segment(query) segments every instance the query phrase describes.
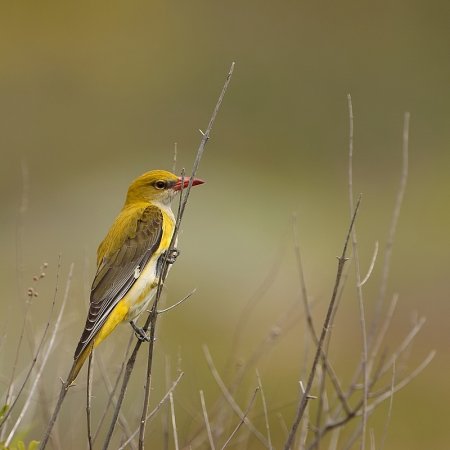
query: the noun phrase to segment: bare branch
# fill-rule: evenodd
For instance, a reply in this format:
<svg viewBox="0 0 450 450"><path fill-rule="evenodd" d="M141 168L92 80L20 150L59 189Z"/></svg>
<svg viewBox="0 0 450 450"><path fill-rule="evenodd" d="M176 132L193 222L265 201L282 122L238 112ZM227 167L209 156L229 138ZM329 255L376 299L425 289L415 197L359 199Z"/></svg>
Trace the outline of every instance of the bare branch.
<svg viewBox="0 0 450 450"><path fill-rule="evenodd" d="M407 111L404 116L403 134L402 141L402 169L400 181L392 217L385 249L384 262L383 261L381 280L374 317L371 327L369 342L371 342L375 334L379 324L380 316L382 311L387 288L388 277L390 269L390 264L395 236L401 208L405 192L408 177L409 153L409 131L410 115Z"/></svg>
<svg viewBox="0 0 450 450"><path fill-rule="evenodd" d="M398 359L403 352L408 349L414 339L422 328L426 321L426 320L423 316L411 330L402 342L397 349L383 366L380 371L379 377L387 372L393 365Z"/></svg>
<svg viewBox="0 0 450 450"><path fill-rule="evenodd" d="M378 241L376 241L374 251L369 268L367 273L363 280L360 282L359 287L361 287L365 284L366 284L370 277L374 268L378 253L379 245Z"/></svg>
<svg viewBox="0 0 450 450"><path fill-rule="evenodd" d="M368 408L369 412L371 412L381 403L392 396L392 390L394 394L406 386L424 370L430 363L436 355L436 350L432 350L417 368L399 382L395 386L393 390L389 387L386 392L380 395L378 393L376 400L372 401Z"/></svg>
<svg viewBox="0 0 450 450"><path fill-rule="evenodd" d="M215 447L211 430L210 421L209 423L208 414L206 408L203 390L200 390L200 396L203 415L207 432L209 442L211 449L211 450L215 450Z"/></svg>
<svg viewBox="0 0 450 450"><path fill-rule="evenodd" d="M9 445L30 404L35 391L55 342L56 337L67 301L68 298L73 274L74 264L72 263L70 267L63 299L61 307L53 329L52 334L45 353L44 353L40 367L35 376L33 384L30 390L29 394L20 414L5 443L6 448ZM50 434L51 429L50 427L44 437L45 443L46 443ZM64 396L67 391L64 384L61 392L64 392ZM63 402L59 403L58 401L59 406ZM55 416L53 420L56 420Z"/></svg>
<svg viewBox="0 0 450 450"><path fill-rule="evenodd" d="M271 438L270 428L268 415L268 411L266 401L262 384L260 375L258 370L256 370L256 372L258 383L259 389L261 393L261 397L262 401L266 427L268 444L270 450L274 450L273 449Z"/></svg>
<svg viewBox="0 0 450 450"><path fill-rule="evenodd" d="M59 281L61 266L61 255L59 255L56 276L56 280L54 294L49 316L47 323L33 359L23 382L14 400L4 415L0 423L0 428L5 424L12 411L16 405L29 379L37 361L44 344L47 333L50 326L51 320L56 302L56 299L59 287ZM12 391L12 384L13 378L11 378L8 388L5 403L6 405ZM12 376L15 374L15 367L17 363L18 354L20 347L19 343L16 350L16 354ZM24 321L19 342L23 337L24 329L26 321ZM28 307L26 313L25 320L28 314ZM31 305L31 299L29 303Z"/></svg>
<svg viewBox="0 0 450 450"><path fill-rule="evenodd" d="M356 284L357 295L360 315L360 322L362 338L362 352L361 363L363 375L363 404L362 427L362 436L360 448L364 450L365 446L367 422L367 403L369 383L367 363L368 355L367 333L366 329L365 314L361 277L359 255L357 240L356 227L353 227L352 234L352 247L355 264ZM354 119L351 95L348 93L349 127L349 182L348 180L349 192L350 216L353 216L353 179L352 175L353 171L353 145Z"/></svg>
<svg viewBox="0 0 450 450"><path fill-rule="evenodd" d="M109 396L108 401L93 437L93 444L95 442L111 405L115 406L117 403L116 391L123 373L131 347L131 345L134 341L134 333L130 333L130 337L128 343L119 372L118 373L113 386L112 384L102 358L101 352L97 353L96 359L100 372L103 381ZM130 428L125 416L121 410L118 417L118 422L127 437L131 435ZM134 442L130 442L130 446L132 450L137 449L137 447Z"/></svg>
<svg viewBox="0 0 450 450"><path fill-rule="evenodd" d="M389 424L391 420L392 415L393 403L394 395L395 381L396 371L396 367L395 360L392 367L391 393L389 401L389 405L387 414L383 433L380 446L379 445L379 450L383 450L384 446L386 440L388 429Z"/></svg>
<svg viewBox="0 0 450 450"><path fill-rule="evenodd" d="M312 318L311 310L306 287L299 241L296 229L297 221L297 216L293 214L293 231L294 247L298 269L301 288L303 302L304 304L306 324L314 344L317 348L319 341ZM344 410L348 412L350 408L348 405L338 378L327 357L326 352L322 351L321 354L321 360L331 380L337 395L342 404ZM334 313L330 321L330 326L333 321Z"/></svg>
<svg viewBox="0 0 450 450"><path fill-rule="evenodd" d="M27 323L29 322L29 313L31 305L31 300L30 296L24 298L23 291L23 245L24 223L25 215L28 208L29 184L29 170L24 158L21 162L22 182L21 200L16 220L16 237L15 241L16 259L17 284L18 298L24 299L25 307L25 311L20 334L16 349L14 362L13 362L11 374L5 397L4 404L7 405L11 398L20 351ZM23 384L14 400L13 404L9 407L0 423L0 430L6 422L19 397L28 379L29 375L27 375ZM5 427L0 434L0 441L4 441ZM58 265L57 278L59 274L59 267ZM34 362L29 372L31 372Z"/></svg>
<svg viewBox="0 0 450 450"><path fill-rule="evenodd" d="M264 448L270 448L267 440L255 427L245 414L244 414L227 388L216 368L213 362L211 355L207 346L203 344L203 350L210 370L223 395L232 409L261 443L266 447Z"/></svg>
<svg viewBox="0 0 450 450"><path fill-rule="evenodd" d="M246 423L248 427L248 422L246 422L247 416L251 409L257 394L259 390L259 387L257 387L254 392L252 397L245 411L241 416L241 420L240 421L231 434L222 447L221 450L224 450L228 445L240 428L244 423Z"/></svg>
<svg viewBox="0 0 450 450"><path fill-rule="evenodd" d="M179 301L173 305L161 310L158 310L157 313L160 314L167 312L175 308L190 298L196 291L196 289L193 289L192 291Z"/></svg>
<svg viewBox="0 0 450 450"><path fill-rule="evenodd" d="M170 388L163 397L155 408L147 415L146 420L148 424L161 408L168 399L170 394L174 391L184 374L184 372L181 372L176 380L175 380ZM123 450L132 443L132 439L139 433L140 427L134 431L126 441L120 446L118 450Z"/></svg>
<svg viewBox="0 0 450 450"><path fill-rule="evenodd" d="M175 173L176 173L177 154L178 153L177 148L177 142L175 142L174 145L174 152L173 159L172 172Z"/></svg>
<svg viewBox="0 0 450 450"><path fill-rule="evenodd" d="M173 397L173 393L171 392L170 391L169 395L171 410L171 414L173 430L174 440L175 450L179 450L178 437L176 422L174 406Z"/></svg>
<svg viewBox="0 0 450 450"><path fill-rule="evenodd" d="M314 379L316 370L320 357L325 339L327 335L335 304L342 276L344 266L347 259L346 256L347 249L350 237L359 207L361 199L359 196L355 209L348 231L344 244L342 253L340 257L338 257L338 265L336 277L332 295L324 322L313 362L312 368L311 368L305 392L302 396L298 406L296 415L287 440L284 446L284 450L289 450L293 443L296 432L305 411L305 409L309 399L309 395Z"/></svg>

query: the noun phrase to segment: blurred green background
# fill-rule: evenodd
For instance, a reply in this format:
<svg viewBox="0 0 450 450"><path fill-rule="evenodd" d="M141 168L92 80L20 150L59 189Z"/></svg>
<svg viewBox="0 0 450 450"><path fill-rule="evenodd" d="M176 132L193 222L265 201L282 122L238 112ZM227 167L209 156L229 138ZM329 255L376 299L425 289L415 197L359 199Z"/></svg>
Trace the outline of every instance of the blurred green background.
<svg viewBox="0 0 450 450"><path fill-rule="evenodd" d="M364 193L358 228L362 271L367 270L375 242L380 240L380 255L371 280L365 286L366 309L370 317L379 283L386 236L400 176L403 114L410 111L410 174L394 247L387 301L397 291L400 300L386 346L392 351L409 329L415 315L426 316L428 321L414 345L404 370L412 370L431 348L439 351L429 368L395 397L385 449L448 448L449 357L449 287L450 51L449 7L446 1L315 2L311 1L215 1L193 0L189 1L113 2L0 2L0 190L2 209L0 228L2 297L1 391L6 386L24 310L23 297L43 261L49 262L46 278L40 281L32 308L36 336L42 331L49 311L55 283L58 254L62 254L61 293L71 261L76 263L71 293L58 348L44 379L49 403L55 400L59 376L64 377L84 322L88 289L94 272L96 248L122 204L127 186L133 178L152 168L172 169L174 142L178 149L177 169L190 170L200 138L199 129L205 128L231 62L236 61L235 73L197 175L208 182L192 192L180 240L181 257L170 275L165 300L170 305L194 288L198 291L188 303L161 317L153 403L165 390L164 360L170 361L173 379L178 363L186 373L175 396L180 436L187 436L201 420L198 390L203 388L209 406L219 393L205 362L201 345L207 342L220 371L224 372L232 335L246 304L275 264L279 270L247 320L238 356L247 357L275 322L298 300L299 285L293 249L291 214L296 212L308 290L318 306L313 312L319 327L334 281L336 255L340 252L349 217L347 185L348 120L347 93L352 94L355 119L354 191ZM292 419L303 357L305 332L298 305L298 321L257 364L263 379L274 435L282 433L276 414L281 413L288 424ZM333 332L332 361L347 375L360 355L360 329L352 275ZM83 389L72 396L72 413L62 410L61 431L76 416L84 426ZM124 351L130 330L122 328L101 351L105 356ZM127 408L142 397L143 358L132 381ZM30 437L39 439L42 428L37 406L24 427ZM251 370L238 399L243 408L257 380ZM371 421L378 442L382 433L385 410ZM24 168L26 176L26 211L20 216ZM149 435L159 443L159 418L149 428ZM65 448L79 448L75 427ZM106 398L98 393L94 407L99 415ZM31 358L28 344L20 358L23 365Z"/></svg>

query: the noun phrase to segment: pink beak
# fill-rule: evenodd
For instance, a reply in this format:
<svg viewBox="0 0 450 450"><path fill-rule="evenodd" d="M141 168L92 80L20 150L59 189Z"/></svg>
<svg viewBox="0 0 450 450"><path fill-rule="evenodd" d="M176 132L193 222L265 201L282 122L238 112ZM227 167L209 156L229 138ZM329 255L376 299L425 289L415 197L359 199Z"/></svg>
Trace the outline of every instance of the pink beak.
<svg viewBox="0 0 450 450"><path fill-rule="evenodd" d="M178 191L182 189L186 189L188 186L191 178L189 177L179 177L177 183L173 186L173 190ZM206 182L202 180L195 177L192 181L192 186L193 186L199 185L204 183Z"/></svg>

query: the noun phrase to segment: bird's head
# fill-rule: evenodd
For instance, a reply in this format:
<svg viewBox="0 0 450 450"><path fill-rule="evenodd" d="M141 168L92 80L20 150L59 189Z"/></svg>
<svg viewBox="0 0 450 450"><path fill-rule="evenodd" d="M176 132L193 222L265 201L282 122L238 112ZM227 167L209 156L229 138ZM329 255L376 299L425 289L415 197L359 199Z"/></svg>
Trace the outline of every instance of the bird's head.
<svg viewBox="0 0 450 450"><path fill-rule="evenodd" d="M169 204L177 192L187 187L190 181L190 177L180 177L170 172L162 170L153 170L143 174L133 181L128 190L126 204L143 201L148 202L159 202L165 204ZM195 177L192 182L192 186L202 184L205 182Z"/></svg>

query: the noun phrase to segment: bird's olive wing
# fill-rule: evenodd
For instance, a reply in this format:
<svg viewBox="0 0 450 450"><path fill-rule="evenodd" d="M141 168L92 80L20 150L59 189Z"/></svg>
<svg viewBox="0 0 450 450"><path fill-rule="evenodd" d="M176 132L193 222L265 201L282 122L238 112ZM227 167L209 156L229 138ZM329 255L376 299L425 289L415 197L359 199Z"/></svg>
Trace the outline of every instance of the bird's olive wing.
<svg viewBox="0 0 450 450"><path fill-rule="evenodd" d="M105 322L112 310L131 288L136 281L139 273L143 271L147 263L159 246L161 242L163 217L160 209L149 205L143 212L139 219L134 219L135 223L131 224L129 233L119 249L104 257L99 266L91 288L90 307L84 330L74 356L75 360L89 344Z"/></svg>

